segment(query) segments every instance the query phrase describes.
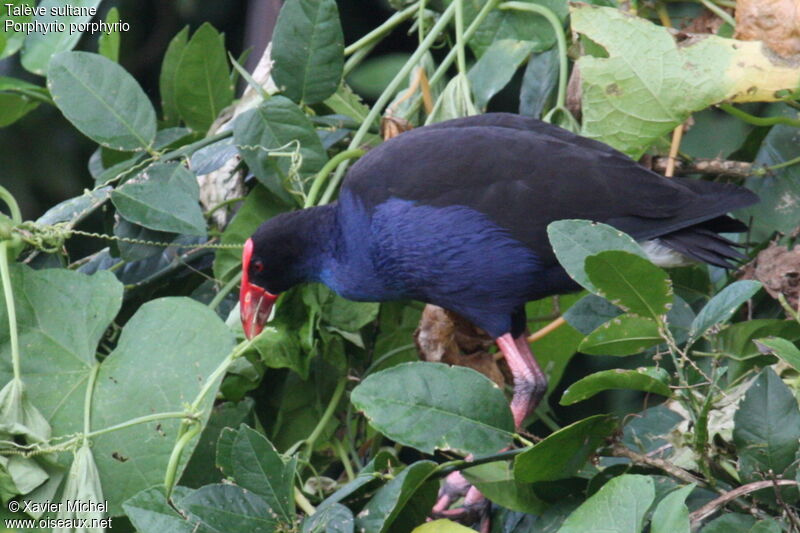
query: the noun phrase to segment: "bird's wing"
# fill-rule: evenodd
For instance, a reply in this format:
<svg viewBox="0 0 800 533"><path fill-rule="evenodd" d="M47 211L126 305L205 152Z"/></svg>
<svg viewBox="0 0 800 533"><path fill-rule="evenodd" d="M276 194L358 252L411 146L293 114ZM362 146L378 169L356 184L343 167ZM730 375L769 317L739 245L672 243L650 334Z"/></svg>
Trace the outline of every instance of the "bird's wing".
<svg viewBox="0 0 800 533"><path fill-rule="evenodd" d="M609 223L639 239L648 239L723 215L729 211L756 202L757 197L745 189L719 184L665 178L642 167L623 154L603 144L531 118L505 114L489 114L441 123L404 133L369 152L351 168L343 188L370 209L393 197L433 206L463 205L481 212L530 247L543 259L554 259L546 234L546 226L554 220L577 218Z"/></svg>

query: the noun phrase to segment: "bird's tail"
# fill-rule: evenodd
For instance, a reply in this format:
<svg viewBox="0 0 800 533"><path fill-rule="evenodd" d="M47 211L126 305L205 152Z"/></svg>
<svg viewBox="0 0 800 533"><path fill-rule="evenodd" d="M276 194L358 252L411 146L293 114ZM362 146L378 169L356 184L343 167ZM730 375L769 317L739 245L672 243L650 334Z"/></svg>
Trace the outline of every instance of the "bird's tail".
<svg viewBox="0 0 800 533"><path fill-rule="evenodd" d="M743 246L719 235L719 232L733 233L747 231L747 226L741 222L727 216L721 216L659 237L662 244L691 259L728 269L736 267L730 261L740 261L748 257L736 249Z"/></svg>

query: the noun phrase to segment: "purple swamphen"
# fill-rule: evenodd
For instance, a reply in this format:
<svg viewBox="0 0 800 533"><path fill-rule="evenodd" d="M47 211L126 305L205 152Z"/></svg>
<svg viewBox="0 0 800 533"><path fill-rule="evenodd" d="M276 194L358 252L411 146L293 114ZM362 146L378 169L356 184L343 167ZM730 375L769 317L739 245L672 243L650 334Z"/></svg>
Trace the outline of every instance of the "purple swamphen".
<svg viewBox="0 0 800 533"><path fill-rule="evenodd" d="M641 243L655 264L671 266L697 261L729 267L728 260L744 257L717 233L744 231L746 226L725 214L759 201L755 194L738 186L703 181L662 177L608 146L529 117L498 113L452 120L406 132L370 151L351 167L335 203L279 215L262 224L244 246L240 309L245 333L249 338L259 334L278 294L302 282L322 282L343 297L356 301L420 300L454 311L492 335L502 352L515 379L511 409L518 428L545 393L547 381L530 350L525 335L525 302L579 289L556 260L545 230L550 222L562 219L585 219L606 223L628 233Z"/></svg>

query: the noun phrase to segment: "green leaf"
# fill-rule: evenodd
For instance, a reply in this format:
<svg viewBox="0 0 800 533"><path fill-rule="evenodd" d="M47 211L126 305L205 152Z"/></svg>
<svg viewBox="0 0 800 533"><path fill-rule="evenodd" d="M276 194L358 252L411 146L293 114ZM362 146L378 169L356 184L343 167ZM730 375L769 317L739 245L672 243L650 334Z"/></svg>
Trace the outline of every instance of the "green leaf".
<svg viewBox="0 0 800 533"><path fill-rule="evenodd" d="M452 119L480 114L472 99L472 94L469 80L466 75L456 74L447 84L435 104L433 109L427 119L426 124L436 123Z"/></svg>
<svg viewBox="0 0 800 533"><path fill-rule="evenodd" d="M79 501L100 503L105 501L99 473L92 450L89 446L88 442L84 441L83 445L74 452L74 458L68 474L61 498L61 503L56 516L58 520L73 522L77 519L84 519L90 521L96 521L104 518L105 513L101 510L91 509L87 511L77 510L70 506L69 502Z"/></svg>
<svg viewBox="0 0 800 533"><path fill-rule="evenodd" d="M690 533L689 511L685 503L686 499L695 488L693 483L670 493L660 501L653 514L651 525L650 533Z"/></svg>
<svg viewBox="0 0 800 533"><path fill-rule="evenodd" d="M324 323L346 332L358 332L361 328L376 320L381 304L369 302L356 302L344 299L320 283L306 287L303 293L304 301L313 308L318 310Z"/></svg>
<svg viewBox="0 0 800 533"><path fill-rule="evenodd" d="M309 105L321 102L336 92L341 81L344 61L344 39L335 0L287 0L281 10L274 29L272 54L275 62L272 73L274 81L287 97L299 104Z"/></svg>
<svg viewBox="0 0 800 533"><path fill-rule="evenodd" d="M671 283L666 273L648 260L627 252L612 250L587 257L585 261L585 270L591 282L598 290L598 294L624 310L642 316L647 316L658 322L662 320L672 306L673 295Z"/></svg>
<svg viewBox="0 0 800 533"><path fill-rule="evenodd" d="M504 39L494 41L475 64L469 69L468 76L475 100L475 105L480 108L485 108L491 98L506 86L522 63L529 55L533 47L533 42Z"/></svg>
<svg viewBox="0 0 800 533"><path fill-rule="evenodd" d="M19 379L11 379L0 391L0 434L7 435L25 435L29 444L46 441L50 438L51 432L50 426L39 410L30 401L25 392L24 383Z"/></svg>
<svg viewBox="0 0 800 533"><path fill-rule="evenodd" d="M287 208L280 202L261 185L257 185L248 195L243 204L226 228L221 238L221 244L233 244L242 243L252 236L260 224L275 216ZM216 254L213 267L215 277L222 281L228 281L237 273L241 265L241 251L233 249L219 249Z"/></svg>
<svg viewBox="0 0 800 533"><path fill-rule="evenodd" d="M44 0L36 6L46 14L36 15L34 21L46 25L56 23L61 23L65 25L68 31L31 32L25 39L21 56L21 61L24 68L35 74L44 75L50 61L55 53L68 51L73 49L82 36L82 31L69 31L72 24L84 24L90 21L92 15L76 16L58 16L53 10L63 9L64 4L63 0ZM69 5L75 8L96 8L102 0L71 0ZM103 78L93 78L95 84Z"/></svg>
<svg viewBox="0 0 800 533"><path fill-rule="evenodd" d="M285 523L291 523L294 517L293 480L295 473L295 461L285 462L272 445L263 435L242 424L231 448L232 475L238 485L260 496L265 500L272 511Z"/></svg>
<svg viewBox="0 0 800 533"><path fill-rule="evenodd" d="M671 397L671 390L668 385L669 381L669 375L667 371L661 368L651 367L644 367L635 370L613 369L594 373L579 380L568 387L564 392L560 402L561 405L570 405L589 398L605 390L617 389L636 390L655 393L667 397Z"/></svg>
<svg viewBox="0 0 800 533"><path fill-rule="evenodd" d="M159 79L159 87L162 105L163 120L166 125L174 126L179 124L180 118L180 114L177 107L176 84L179 64L189 39L189 27L185 26L170 42L165 53L162 63Z"/></svg>
<svg viewBox="0 0 800 533"><path fill-rule="evenodd" d="M644 525L645 514L655 498L655 491L653 481L650 477L641 475L622 475L611 480L573 512L558 531L558 533L583 533L597 530L598 525L602 524L603 533L641 533Z"/></svg>
<svg viewBox="0 0 800 533"><path fill-rule="evenodd" d="M771 471L776 475L788 478L793 477L797 467L794 462L800 447L800 410L796 399L790 390L770 367L766 367L752 383L734 416L734 430L733 435L739 456L739 471L744 481L755 481L761 479Z"/></svg>
<svg viewBox="0 0 800 533"><path fill-rule="evenodd" d="M128 220L152 230L203 236L206 232L206 223L198 203L199 187L194 175L179 163L165 163L151 166L113 191L111 199L120 214Z"/></svg>
<svg viewBox="0 0 800 533"><path fill-rule="evenodd" d="M2 34L2 42L0 42L0 59L13 55L19 50L23 43L26 36L25 32L15 32L12 27L7 28L6 24L9 20L16 24L30 22L33 18L29 15L11 15L11 11L7 7L8 4L18 7L26 6L31 8L34 3L30 0L8 0L4 2L4 7L0 12L0 24L4 30Z"/></svg>
<svg viewBox="0 0 800 533"><path fill-rule="evenodd" d="M567 310L564 314L565 320L574 328L585 335L588 335L602 325L619 316L623 313L620 309L609 302L605 299L593 294L587 294Z"/></svg>
<svg viewBox="0 0 800 533"><path fill-rule="evenodd" d="M111 273L103 272L90 276L62 269L34 271L26 267L13 267L12 277L15 293L26 296L16 301L21 345L25 347L22 369L31 403L37 407L50 423L53 437L63 438L84 431L83 421L87 382L96 365L100 364L91 399L90 431L98 431L147 415L179 411L197 396L206 379L233 347L233 339L229 330L209 308L186 298L162 298L144 304L127 323L113 352L99 364L95 355L100 338L119 309L122 301L122 286ZM111 431L92 437L92 450L111 517L121 512L120 504L138 491L162 482L181 420L169 418ZM0 383L5 383L11 375L7 328L0 331ZM218 382L210 384L212 392L201 407L198 423L205 424ZM186 449L179 467L179 474L195 445L193 441ZM71 458L63 453L57 460L66 467ZM7 324L4 307L0 312L0 324ZM54 313L53 309L64 309L70 312Z"/></svg>
<svg viewBox="0 0 800 533"><path fill-rule="evenodd" d="M38 102L31 100L28 96L16 94L0 93L0 127L4 127L12 124L20 119L39 106Z"/></svg>
<svg viewBox="0 0 800 533"><path fill-rule="evenodd" d="M724 328L717 334L718 350L731 358L741 361L758 357L767 352L756 345L755 340L760 337L766 338L775 336L783 338L792 342L800 340L800 324L794 320L776 319L754 319L736 323Z"/></svg>
<svg viewBox="0 0 800 533"><path fill-rule="evenodd" d="M321 511L356 494L360 491L368 489L383 480L383 474L388 470L394 471L400 463L393 453L384 448L378 452L374 458L361 469L354 480L347 483L322 502L317 509Z"/></svg>
<svg viewBox="0 0 800 533"><path fill-rule="evenodd" d="M360 123L366 120L370 108L364 104L361 99L346 83L342 83L333 95L327 98L323 103L332 111L337 114L347 116Z"/></svg>
<svg viewBox="0 0 800 533"><path fill-rule="evenodd" d="M69 121L85 135L100 144L113 149L130 151L147 149L155 139L156 131L155 111L146 95L134 78L116 63L100 55L84 52L62 52L53 57L48 72L48 87L55 103Z"/></svg>
<svg viewBox="0 0 800 533"><path fill-rule="evenodd" d="M646 259L646 254L634 240L624 233L608 225L582 220L572 220L568 219L553 222L547 227L548 236L556 256L569 275L578 283L592 292L598 291L585 272L585 264L587 257L609 250L617 250L629 252Z"/></svg>
<svg viewBox="0 0 800 533"><path fill-rule="evenodd" d="M98 43L98 52L103 56L113 61L118 62L121 37L121 33L118 31L104 32L100 35ZM114 7L107 12L105 22L111 27L120 21L118 8Z"/></svg>
<svg viewBox="0 0 800 533"><path fill-rule="evenodd" d="M727 322L739 306L749 299L762 287L758 281L742 280L733 283L726 287L712 298L697 315L691 326L687 345L690 345L706 333L712 326Z"/></svg>
<svg viewBox="0 0 800 533"><path fill-rule="evenodd" d="M49 225L65 222L75 223L83 218L103 203L110 197L111 191L111 187L103 187L91 191L87 191L81 195L62 202L51 208L36 221L38 224Z"/></svg>
<svg viewBox="0 0 800 533"><path fill-rule="evenodd" d="M223 109L232 103L234 96L234 89L230 79L230 72L222 36L212 25L206 22L198 29L187 43L183 47L181 33L174 39L175 54L181 53L174 75L170 76L171 64L162 66L162 75L166 77L166 93L162 93L162 98L169 95L165 102L172 97L170 80L173 80L175 104L181 117L188 127L202 133L206 132ZM169 69L165 72L167 65Z"/></svg>
<svg viewBox="0 0 800 533"><path fill-rule="evenodd" d="M797 371L800 371L800 350L791 342L785 339L772 337L774 338L766 338L758 339L754 342L760 347L764 347L764 351L770 352L777 356Z"/></svg>
<svg viewBox="0 0 800 533"><path fill-rule="evenodd" d="M436 467L436 463L429 461L419 461L409 466L378 490L356 518L356 529L361 532L368 533L382 533L388 530L392 523L398 516L417 490L421 488Z"/></svg>
<svg viewBox="0 0 800 533"><path fill-rule="evenodd" d="M702 529L702 533L749 533L756 522L756 519L750 515L739 513L727 513L710 522Z"/></svg>
<svg viewBox="0 0 800 533"><path fill-rule="evenodd" d="M355 529L355 520L351 511L343 505L339 504L334 504L317 511L314 515L307 516L303 523L302 529L302 533L354 533Z"/></svg>
<svg viewBox="0 0 800 533"><path fill-rule="evenodd" d="M648 318L625 314L614 318L599 327L583 340L577 349L583 353L597 355L604 355L625 356L639 353L652 346L660 344L663 340L659 332L658 323Z"/></svg>
<svg viewBox="0 0 800 533"><path fill-rule="evenodd" d="M487 378L473 370L461 367L451 367L436 363L417 362L404 364L370 375L351 392L351 402L367 416L373 426L389 438L427 453L432 453L437 449L480 455L492 453L510 444L514 425L508 405L502 392Z"/></svg>
<svg viewBox="0 0 800 533"><path fill-rule="evenodd" d="M516 458L514 464L514 475L517 481L531 483L541 481L551 481L568 478L578 472L607 436L617 428L617 420L607 415L596 415L576 422L550 435Z"/></svg>
<svg viewBox="0 0 800 533"><path fill-rule="evenodd" d="M245 531L255 533L274 533L278 527L278 521L274 518L271 510L263 499L238 486L222 484L206 485L189 494L179 502L180 508L189 514L189 522L202 529L199 530L221 533Z"/></svg>
<svg viewBox="0 0 800 533"><path fill-rule="evenodd" d="M123 509L137 531L141 533L193 533L194 527L168 503L162 487L153 487L144 490L134 495L123 503ZM178 503L192 491L184 487L178 486L173 491L171 498Z"/></svg>
<svg viewBox="0 0 800 533"><path fill-rule="evenodd" d="M327 155L313 126L308 118L296 104L283 96L274 96L257 107L242 114L236 119L234 127L234 140L243 158L257 178L264 185L275 195L290 205L297 204L297 196L305 192L310 185L299 182L319 172L327 161ZM293 164L292 153L299 153L300 160ZM272 155L278 152L284 155Z"/></svg>
<svg viewBox="0 0 800 533"><path fill-rule="evenodd" d="M513 472L509 463L502 461L498 461L469 468L461 472L465 478L474 486L479 489L484 496L494 503L506 508L520 512L539 515L547 508L547 504L538 498L531 484L518 482L514 479Z"/></svg>
<svg viewBox="0 0 800 533"><path fill-rule="evenodd" d="M120 216L116 221L114 228L114 236L125 239L135 239L145 241L160 243L169 243L175 240L177 236L175 233L171 233L151 230L133 223ZM157 255L165 251L165 246L119 241L115 244L119 250L119 254L124 260L133 262Z"/></svg>
<svg viewBox="0 0 800 533"><path fill-rule="evenodd" d="M555 43L555 36L549 22L539 15L529 12L510 9L496 9L491 11L470 40L469 45L478 57L483 55L493 42L503 39L511 39L531 42L534 50L541 51L551 48ZM567 15L567 7L566 2L559 0L542 0L538 1L522 0L527 3L535 3L548 8L563 21ZM464 5L464 22L466 26L470 24L484 4L481 0L465 0ZM447 0L446 5L450 4L452 0Z"/></svg>
<svg viewBox="0 0 800 533"><path fill-rule="evenodd" d="M307 311L302 302L300 292L303 287L297 287L282 296L277 305L275 313L276 318L265 325L261 333L253 340L249 349L257 352L260 358L267 367L274 368L288 368L298 373L304 380L308 378L310 359L314 354L302 345L298 330L298 324L307 323Z"/></svg>
<svg viewBox="0 0 800 533"><path fill-rule="evenodd" d="M472 529L452 521L445 519L438 519L419 526L412 531L412 533L469 533L475 531Z"/></svg>
<svg viewBox="0 0 800 533"><path fill-rule="evenodd" d="M553 91L557 85L559 69L559 51L555 48L531 56L525 70L520 91L520 100L519 113L540 119Z"/></svg>
<svg viewBox="0 0 800 533"><path fill-rule="evenodd" d="M793 221L800 217L800 165L789 165L782 168L771 170L766 175L747 178L744 185L759 195L761 201L756 205L737 211L737 217L745 221L752 221L752 241L758 242L768 239L777 231L789 235L794 229ZM798 156L798 128L786 125L777 125L772 127L761 145L753 164L758 168L780 165Z"/></svg>

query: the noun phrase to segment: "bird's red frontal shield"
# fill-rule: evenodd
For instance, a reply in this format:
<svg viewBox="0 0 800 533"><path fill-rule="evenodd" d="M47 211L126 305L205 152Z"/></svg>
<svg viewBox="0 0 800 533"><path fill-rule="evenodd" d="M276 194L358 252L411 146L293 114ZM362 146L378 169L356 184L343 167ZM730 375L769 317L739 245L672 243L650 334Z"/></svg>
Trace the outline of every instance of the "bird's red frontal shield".
<svg viewBox="0 0 800 533"><path fill-rule="evenodd" d="M253 241L249 238L245 244L242 259L242 276L240 294L240 313L244 332L247 338L251 339L260 333L269 317L273 305L278 296L270 293L259 286L251 284L249 279L250 263L253 251Z"/></svg>

